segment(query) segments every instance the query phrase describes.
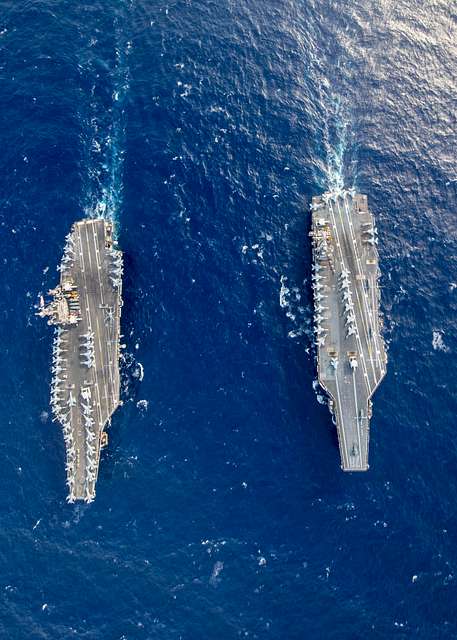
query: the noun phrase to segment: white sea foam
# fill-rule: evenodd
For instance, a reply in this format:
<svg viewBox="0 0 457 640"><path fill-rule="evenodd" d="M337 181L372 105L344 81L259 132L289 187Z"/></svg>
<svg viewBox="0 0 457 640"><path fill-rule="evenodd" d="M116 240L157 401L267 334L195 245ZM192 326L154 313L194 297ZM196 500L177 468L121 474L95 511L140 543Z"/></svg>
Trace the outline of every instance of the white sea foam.
<svg viewBox="0 0 457 640"><path fill-rule="evenodd" d="M326 188L333 191L337 191L343 189L345 185L344 166L345 155L347 147L347 130L349 123L345 115L341 100L335 96L330 96L326 116L324 127L324 146L326 154Z"/></svg>
<svg viewBox="0 0 457 640"><path fill-rule="evenodd" d="M287 276L281 275L280 280L281 286L279 299L281 308L287 308L288 304L288 298L289 290L286 285L287 280Z"/></svg>
<svg viewBox="0 0 457 640"><path fill-rule="evenodd" d="M148 400L142 399L143 400L139 400L136 404L137 408L138 408L144 412L148 410L149 403Z"/></svg>
<svg viewBox="0 0 457 640"><path fill-rule="evenodd" d="M213 552L217 552L220 548L225 546L227 543L226 539L218 540L204 539L206 540L201 540L201 545L206 547L207 548L207 552L210 556Z"/></svg>
<svg viewBox="0 0 457 640"><path fill-rule="evenodd" d="M220 580L219 576L221 573L224 567L224 563L221 561L216 561L213 567L213 568L209 581L213 586L217 584Z"/></svg>
<svg viewBox="0 0 457 640"><path fill-rule="evenodd" d="M432 341L432 345L434 350L440 350L438 351L448 352L449 348L447 346L444 342L443 335L444 332L440 330L434 330L433 332Z"/></svg>
<svg viewBox="0 0 457 640"><path fill-rule="evenodd" d="M286 317L293 323L294 327L288 331L288 337L293 339L308 334L306 327L309 323L310 319L306 317L306 310L304 306L300 304L302 295L299 287L288 285L288 278L284 275L280 275L280 282L279 301L281 308L285 310Z"/></svg>
<svg viewBox="0 0 457 640"><path fill-rule="evenodd" d="M182 85L182 83L178 82L178 86L183 85L184 90L181 94L180 92L180 97L184 98L189 96L192 89L192 85L190 84L184 84Z"/></svg>
<svg viewBox="0 0 457 640"><path fill-rule="evenodd" d="M261 261L263 261L264 254L263 253L264 249L260 243L255 243L250 246L246 244L241 247L241 251L243 255L249 255L253 253L255 254L255 257L253 261L256 262L256 258L260 260Z"/></svg>
<svg viewBox="0 0 457 640"><path fill-rule="evenodd" d="M334 84L326 76L327 70L323 65L322 57L317 49L310 44L310 56L311 62L309 73L318 91L318 99L315 112L321 126L317 127L316 150L316 158L320 156L320 150L324 148L325 156L321 162L317 162L314 169L316 182L320 185L323 190L339 190L345 186L349 187L345 169L347 164L348 148L348 135L350 131L350 107L339 95L334 92Z"/></svg>
<svg viewBox="0 0 457 640"><path fill-rule="evenodd" d="M132 375L133 375L133 377L138 379L141 382L143 380L144 376L144 368L142 364L143 363L138 362L136 367Z"/></svg>

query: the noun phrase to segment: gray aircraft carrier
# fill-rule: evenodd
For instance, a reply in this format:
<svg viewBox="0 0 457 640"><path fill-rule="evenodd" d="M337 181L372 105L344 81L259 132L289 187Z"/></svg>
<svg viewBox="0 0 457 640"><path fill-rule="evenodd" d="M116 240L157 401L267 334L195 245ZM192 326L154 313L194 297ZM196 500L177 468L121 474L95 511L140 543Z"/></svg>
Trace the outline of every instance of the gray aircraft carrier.
<svg viewBox="0 0 457 640"><path fill-rule="evenodd" d="M120 401L119 359L120 355L120 319L122 303L122 253L117 247L111 222L103 219L86 219L75 223L67 237L60 268L60 285L48 292L52 299L46 304L41 296L39 316L48 317L48 323L55 326L52 362L51 405L55 421L61 422L66 448L66 471L69 503L79 499L90 503L94 498L101 450L107 443L107 435L104 430Z"/></svg>
<svg viewBox="0 0 457 640"><path fill-rule="evenodd" d="M379 273L376 229L373 216L368 209L367 197L352 190L344 190L312 198L312 212L313 284L315 313L314 328L317 353L318 381L328 396L330 409L337 427L342 469L346 471L363 471L368 469L369 433L373 394L386 372L387 357L381 332L382 322L379 309L380 293L378 283Z"/></svg>

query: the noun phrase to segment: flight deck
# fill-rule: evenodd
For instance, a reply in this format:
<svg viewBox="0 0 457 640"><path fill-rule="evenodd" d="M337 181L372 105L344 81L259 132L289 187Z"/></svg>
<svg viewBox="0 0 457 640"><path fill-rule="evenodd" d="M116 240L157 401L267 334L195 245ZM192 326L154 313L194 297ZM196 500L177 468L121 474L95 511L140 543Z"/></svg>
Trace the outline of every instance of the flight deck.
<svg viewBox="0 0 457 640"><path fill-rule="evenodd" d="M368 209L367 197L352 190L344 190L312 198L312 211L313 281L314 305L314 329L317 352L318 381L328 396L329 404L337 429L342 469L346 471L366 471L368 467L370 420L372 412L372 396L386 372L387 359L382 333L382 319L379 308L380 299L377 233L373 216Z"/></svg>
<svg viewBox="0 0 457 640"><path fill-rule="evenodd" d="M122 304L122 253L116 246L111 222L103 219L86 219L75 223L67 237L60 267L60 285L48 292L52 299L46 305L42 297L38 315L49 318L47 323L55 326L52 361L51 405L55 421L61 422L66 448L66 471L68 490L67 501L84 500L89 503L94 499L99 467L101 448L107 444L107 435L104 429L120 402L119 358L120 354L120 320Z"/></svg>

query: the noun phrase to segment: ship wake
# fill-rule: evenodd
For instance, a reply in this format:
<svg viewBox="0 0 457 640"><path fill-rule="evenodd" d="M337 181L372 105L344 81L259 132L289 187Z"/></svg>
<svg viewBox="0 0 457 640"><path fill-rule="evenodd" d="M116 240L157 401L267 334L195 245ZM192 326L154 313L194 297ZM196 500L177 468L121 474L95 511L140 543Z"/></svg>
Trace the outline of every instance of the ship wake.
<svg viewBox="0 0 457 640"><path fill-rule="evenodd" d="M105 95L100 86L99 73L95 73L95 79L91 87L91 98L88 122L87 121L86 153L88 172L87 178L86 201L84 207L86 217L93 218L103 217L115 223L115 229L119 221L122 204L125 145L128 97L130 88L130 76L129 57L133 45L126 35L126 8L120 9L113 19L114 45L114 55L107 73ZM88 64L95 70L97 57ZM90 44L96 48L98 43L94 39Z"/></svg>

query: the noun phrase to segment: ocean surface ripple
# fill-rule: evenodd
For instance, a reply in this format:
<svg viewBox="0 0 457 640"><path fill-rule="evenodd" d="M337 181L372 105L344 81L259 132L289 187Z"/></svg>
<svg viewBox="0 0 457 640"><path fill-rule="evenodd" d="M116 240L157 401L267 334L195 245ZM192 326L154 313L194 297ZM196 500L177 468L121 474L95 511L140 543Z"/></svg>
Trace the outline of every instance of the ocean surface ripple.
<svg viewBox="0 0 457 640"><path fill-rule="evenodd" d="M0 270L2 356L0 470L0 639L224 640L232 639L319 640L457 638L457 449L456 445L457 181L456 151L457 10L449 0L236 0L2 1L0 17L0 131L1 145ZM65 503L63 438L48 414L51 332L35 315L36 295L55 284L65 234L77 218L102 215L115 219L126 265L123 331L127 348L122 368L124 406L114 416L94 504L72 506ZM315 371L311 337L309 202L313 195L344 184L367 194L378 225L382 271L382 303L389 354L388 374L375 397L369 473L351 476L340 473L336 434L326 407L318 403L313 386Z"/></svg>

